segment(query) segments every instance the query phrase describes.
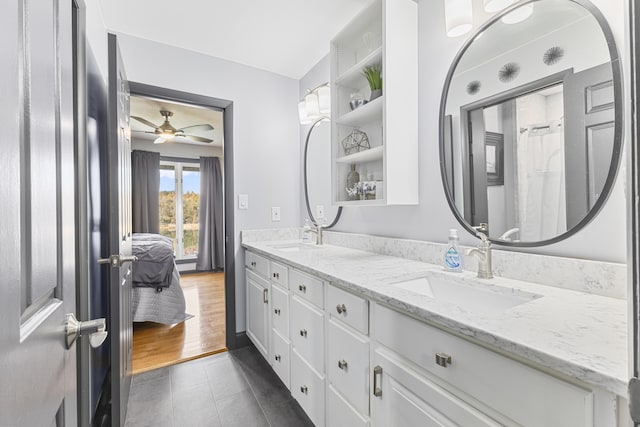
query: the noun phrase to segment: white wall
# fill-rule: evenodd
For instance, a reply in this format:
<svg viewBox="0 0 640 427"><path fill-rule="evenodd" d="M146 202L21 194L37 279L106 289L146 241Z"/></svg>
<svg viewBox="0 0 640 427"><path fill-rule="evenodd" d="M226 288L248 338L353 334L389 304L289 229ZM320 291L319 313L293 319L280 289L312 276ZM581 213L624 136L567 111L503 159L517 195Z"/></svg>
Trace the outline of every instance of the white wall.
<svg viewBox="0 0 640 427"><path fill-rule="evenodd" d="M445 78L451 62L466 38L449 38L445 36L444 1L419 0L419 136L420 204L415 206L367 207L346 207L335 230L340 231L440 242L446 242L448 228L461 228L449 208L442 185L439 162L439 134L438 127L440 100ZM597 217L579 233L559 243L543 247L522 249L527 252L618 262L626 262L626 203L624 195L625 163L624 159L614 189L607 203ZM607 18L614 34L625 71L628 69L628 46L625 27L625 13L628 9L628 0L592 0ZM309 81L312 77L317 81L329 79L329 71L323 60L305 76ZM482 12L482 0L474 0L474 31L490 16ZM466 232L461 232L461 243L474 246L478 240ZM629 106L628 73L624 72L625 101L623 105ZM307 83L302 87L313 86Z"/></svg>

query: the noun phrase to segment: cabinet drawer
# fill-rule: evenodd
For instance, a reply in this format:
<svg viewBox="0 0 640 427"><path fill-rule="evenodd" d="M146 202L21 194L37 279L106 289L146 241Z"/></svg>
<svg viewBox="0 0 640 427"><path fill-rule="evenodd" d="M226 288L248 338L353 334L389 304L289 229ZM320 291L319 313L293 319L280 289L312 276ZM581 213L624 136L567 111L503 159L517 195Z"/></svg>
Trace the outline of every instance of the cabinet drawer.
<svg viewBox="0 0 640 427"><path fill-rule="evenodd" d="M373 316L375 340L434 375L473 397L492 409L520 424L530 426L593 426L593 394L589 391L573 385L506 357L375 303ZM451 363L444 367L436 364L436 353L451 355Z"/></svg>
<svg viewBox="0 0 640 427"><path fill-rule="evenodd" d="M302 300L295 295L291 301L291 326L290 331L291 343L301 356L304 357L309 364L320 373L324 373L324 317L322 312Z"/></svg>
<svg viewBox="0 0 640 427"><path fill-rule="evenodd" d="M270 263L270 280L273 282L278 284L287 290L289 288L288 281L288 268L282 264L272 261Z"/></svg>
<svg viewBox="0 0 640 427"><path fill-rule="evenodd" d="M299 272L295 270L291 270L289 274L289 281L294 293L295 294L321 308L324 307L323 282L321 280Z"/></svg>
<svg viewBox="0 0 640 427"><path fill-rule="evenodd" d="M329 384L327 394L327 426L334 427L365 427L369 426L368 418L366 418L361 415L343 399L331 385Z"/></svg>
<svg viewBox="0 0 640 427"><path fill-rule="evenodd" d="M333 319L328 322L328 346L327 373L329 382L336 388L357 411L364 415L369 415L369 339L349 331Z"/></svg>
<svg viewBox="0 0 640 427"><path fill-rule="evenodd" d="M273 369L289 390L290 388L290 348L289 341L282 337L276 330L272 330L272 359L271 361Z"/></svg>
<svg viewBox="0 0 640 427"><path fill-rule="evenodd" d="M257 274L264 278L269 279L269 260L264 257L249 251L245 251L245 266L253 271Z"/></svg>
<svg viewBox="0 0 640 427"><path fill-rule="evenodd" d="M294 349L292 352L291 375L291 392L293 396L298 402L315 426L324 426L324 419L325 405L324 398L325 394L323 378L316 373Z"/></svg>
<svg viewBox="0 0 640 427"><path fill-rule="evenodd" d="M275 285L271 285L271 309L272 327L280 333L284 337L289 338L289 299L288 292Z"/></svg>
<svg viewBox="0 0 640 427"><path fill-rule="evenodd" d="M328 311L332 316L344 322L366 335L368 334L369 324L369 304L367 300L342 290L333 286L329 286L328 289L327 305Z"/></svg>

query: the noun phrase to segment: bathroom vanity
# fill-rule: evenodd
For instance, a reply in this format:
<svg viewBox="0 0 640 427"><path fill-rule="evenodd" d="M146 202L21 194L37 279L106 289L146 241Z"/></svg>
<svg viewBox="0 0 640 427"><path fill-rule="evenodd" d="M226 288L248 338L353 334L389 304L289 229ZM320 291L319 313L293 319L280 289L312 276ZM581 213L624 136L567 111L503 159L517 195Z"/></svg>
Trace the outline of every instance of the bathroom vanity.
<svg viewBox="0 0 640 427"><path fill-rule="evenodd" d="M244 241L247 284L247 334L316 426L477 426L619 426L626 404L621 396L626 396L627 362L626 302L622 300L504 278L482 281L469 271L461 274L443 272L441 266L332 245L315 246L294 241Z"/></svg>

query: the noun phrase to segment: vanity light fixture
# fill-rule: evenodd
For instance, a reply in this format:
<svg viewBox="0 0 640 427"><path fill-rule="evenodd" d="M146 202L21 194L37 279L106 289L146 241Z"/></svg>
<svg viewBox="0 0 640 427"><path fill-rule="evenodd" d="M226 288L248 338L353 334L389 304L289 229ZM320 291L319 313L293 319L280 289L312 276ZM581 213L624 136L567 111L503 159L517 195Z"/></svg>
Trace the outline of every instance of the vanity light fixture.
<svg viewBox="0 0 640 427"><path fill-rule="evenodd" d="M483 0L483 4L485 12L490 13L497 12L509 6L514 3L514 0Z"/></svg>
<svg viewBox="0 0 640 427"><path fill-rule="evenodd" d="M502 17L501 21L506 24L515 24L524 21L532 15L534 7L534 3L529 3L518 8Z"/></svg>
<svg viewBox="0 0 640 427"><path fill-rule="evenodd" d="M473 23L472 0L444 0L445 12L446 33L448 37L457 37L466 34L472 29Z"/></svg>
<svg viewBox="0 0 640 427"><path fill-rule="evenodd" d="M298 109L300 124L305 125L310 124L316 120L323 118L328 118L330 115L330 89L327 82L309 91L298 103Z"/></svg>

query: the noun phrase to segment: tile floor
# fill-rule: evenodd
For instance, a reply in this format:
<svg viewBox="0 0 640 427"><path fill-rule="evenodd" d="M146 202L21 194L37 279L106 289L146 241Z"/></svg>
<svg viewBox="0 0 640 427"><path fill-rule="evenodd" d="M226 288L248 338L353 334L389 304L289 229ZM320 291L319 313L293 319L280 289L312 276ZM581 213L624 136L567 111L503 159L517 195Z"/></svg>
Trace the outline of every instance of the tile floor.
<svg viewBox="0 0 640 427"><path fill-rule="evenodd" d="M161 426L174 427L206 426L239 427L266 426L276 427L301 427L313 425L306 415L254 346L239 349L139 374L133 377L125 427Z"/></svg>

